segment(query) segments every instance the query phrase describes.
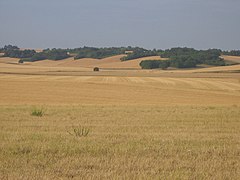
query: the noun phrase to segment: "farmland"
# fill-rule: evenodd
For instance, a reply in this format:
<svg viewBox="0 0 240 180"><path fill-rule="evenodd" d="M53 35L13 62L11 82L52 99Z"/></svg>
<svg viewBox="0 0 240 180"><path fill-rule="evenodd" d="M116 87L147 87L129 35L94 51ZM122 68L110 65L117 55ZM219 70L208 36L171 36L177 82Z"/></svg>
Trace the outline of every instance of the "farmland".
<svg viewBox="0 0 240 180"><path fill-rule="evenodd" d="M155 179L237 179L240 175L239 166L240 144L240 82L239 65L229 66L187 69L153 70L141 70L139 66L139 59L123 62L119 59L124 55L119 55L101 60L89 59L74 60L70 58L59 61L53 61L47 60L18 64L18 59L12 58L0 58L0 175L0 179L60 179ZM72 136L73 127L78 128L80 126L89 129L89 134L85 137ZM35 108L43 110L43 117L30 115ZM100 66L100 72L92 72L94 66Z"/></svg>

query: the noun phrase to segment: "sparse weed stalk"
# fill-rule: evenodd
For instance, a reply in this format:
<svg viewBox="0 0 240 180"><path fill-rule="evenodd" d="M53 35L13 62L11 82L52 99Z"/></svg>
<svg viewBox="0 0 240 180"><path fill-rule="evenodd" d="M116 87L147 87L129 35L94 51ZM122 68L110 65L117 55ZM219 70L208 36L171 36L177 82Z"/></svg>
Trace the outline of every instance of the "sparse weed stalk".
<svg viewBox="0 0 240 180"><path fill-rule="evenodd" d="M45 111L43 108L34 108L33 110L32 108L31 115L33 116L42 117L44 115Z"/></svg>
<svg viewBox="0 0 240 180"><path fill-rule="evenodd" d="M72 126L71 130L66 131L71 135L77 137L84 137L88 136L88 135L90 131L90 129L82 126Z"/></svg>

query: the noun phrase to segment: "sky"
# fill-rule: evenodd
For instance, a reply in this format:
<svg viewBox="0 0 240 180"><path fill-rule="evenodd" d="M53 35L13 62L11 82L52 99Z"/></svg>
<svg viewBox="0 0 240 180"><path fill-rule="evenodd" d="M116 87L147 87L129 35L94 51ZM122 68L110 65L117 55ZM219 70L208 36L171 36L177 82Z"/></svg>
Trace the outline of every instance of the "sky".
<svg viewBox="0 0 240 180"><path fill-rule="evenodd" d="M70 48L86 46L99 47L139 46L149 49L165 49L175 47L190 47L198 49L219 48L225 50L240 49L240 0L0 0L0 47L9 44L16 45L22 48Z"/></svg>

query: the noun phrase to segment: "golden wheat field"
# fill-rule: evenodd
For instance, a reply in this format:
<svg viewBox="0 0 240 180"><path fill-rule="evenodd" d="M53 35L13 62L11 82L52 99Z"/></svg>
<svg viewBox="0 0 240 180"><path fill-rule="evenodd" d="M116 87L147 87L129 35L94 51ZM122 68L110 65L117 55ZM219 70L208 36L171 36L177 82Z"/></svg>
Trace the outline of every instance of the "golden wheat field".
<svg viewBox="0 0 240 180"><path fill-rule="evenodd" d="M240 178L240 82L239 65L222 67L211 67L203 69L161 71L163 70L140 70L132 60L131 65L118 66L120 56L106 59L98 64L93 63L100 60L80 60L76 62L71 59L54 62L49 60L32 63L17 64L17 59L0 58L0 179L236 179ZM93 72L91 68L96 65L103 68L99 72Z"/></svg>

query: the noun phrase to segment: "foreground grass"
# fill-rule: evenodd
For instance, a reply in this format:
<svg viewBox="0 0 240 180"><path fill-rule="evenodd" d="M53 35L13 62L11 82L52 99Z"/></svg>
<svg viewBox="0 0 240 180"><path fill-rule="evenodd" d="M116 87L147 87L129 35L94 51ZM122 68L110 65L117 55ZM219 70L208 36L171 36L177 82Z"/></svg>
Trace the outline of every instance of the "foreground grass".
<svg viewBox="0 0 240 180"><path fill-rule="evenodd" d="M87 106L69 106L47 107L44 116L40 117L31 116L32 106L0 106L0 179L64 179L73 178L78 179L82 178L87 179L140 179L238 179L240 175L239 165L240 149L240 106L221 107L173 106L97 106L85 105ZM90 129L89 134L85 137L75 137L67 133L72 126L80 126Z"/></svg>

